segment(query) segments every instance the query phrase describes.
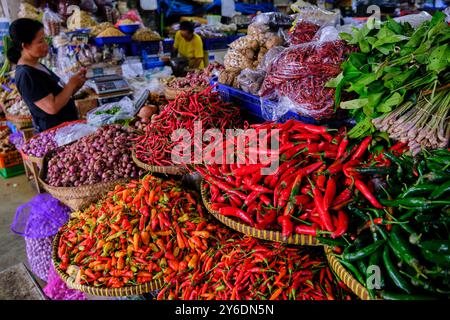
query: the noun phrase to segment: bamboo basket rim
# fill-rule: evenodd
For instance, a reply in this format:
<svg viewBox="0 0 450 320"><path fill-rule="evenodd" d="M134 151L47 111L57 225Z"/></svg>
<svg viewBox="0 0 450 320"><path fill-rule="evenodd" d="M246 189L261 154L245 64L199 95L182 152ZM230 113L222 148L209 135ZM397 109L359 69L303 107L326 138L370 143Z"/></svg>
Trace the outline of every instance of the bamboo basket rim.
<svg viewBox="0 0 450 320"><path fill-rule="evenodd" d="M137 166L150 172L157 173L169 174L174 175L182 175L188 173L188 170L182 166L155 166L146 164L141 161L136 157L135 151L133 148L132 153L132 158L134 162Z"/></svg>
<svg viewBox="0 0 450 320"><path fill-rule="evenodd" d="M174 100L176 97L177 96L183 92L200 92L206 89L209 86L199 86L183 88L172 88L168 86L167 85L164 91L164 95L167 100Z"/></svg>
<svg viewBox="0 0 450 320"><path fill-rule="evenodd" d="M324 248L326 256L330 266L339 278L349 287L351 291L355 294L362 300L374 300L370 296L368 290L349 273L345 268L333 254L332 247L325 245Z"/></svg>
<svg viewBox="0 0 450 320"><path fill-rule="evenodd" d="M14 115L11 114L6 111L4 111L6 119L12 123L20 129L28 127L31 127L33 122L32 121L32 116Z"/></svg>
<svg viewBox="0 0 450 320"><path fill-rule="evenodd" d="M300 235L296 234L292 236L285 240L282 241L281 232L277 231L263 230L257 229L236 221L230 218L224 216L219 213L211 208L211 204L207 197L206 192L204 179L201 184L201 197L205 206L209 213L213 215L217 219L227 226L234 230L247 235L257 238L265 240L270 241L280 242L293 245L312 246L323 246L323 244L318 241L317 238L310 235Z"/></svg>
<svg viewBox="0 0 450 320"><path fill-rule="evenodd" d="M139 285L131 286L126 286L119 288L111 288L97 287L75 283L75 280L58 267L57 264L58 259L57 255L58 245L61 234L58 230L58 232L54 238L52 245L52 262L54 267L56 271L60 277L70 288L78 290L91 295L100 296L108 296L112 297L125 296L139 295L160 289L164 284L161 278L156 280L145 283Z"/></svg>
<svg viewBox="0 0 450 320"><path fill-rule="evenodd" d="M38 179L41 184L46 191L56 198L77 199L84 198L83 194L88 194L94 189L103 189L104 192L108 191L110 187L123 183L131 179L128 178L120 179L114 181L97 183L96 184L77 186L79 187L58 187L52 186L46 183L45 180L47 169L48 160L59 148L50 151L45 155L43 159L42 166L40 167ZM61 197L60 193L65 193L65 195Z"/></svg>

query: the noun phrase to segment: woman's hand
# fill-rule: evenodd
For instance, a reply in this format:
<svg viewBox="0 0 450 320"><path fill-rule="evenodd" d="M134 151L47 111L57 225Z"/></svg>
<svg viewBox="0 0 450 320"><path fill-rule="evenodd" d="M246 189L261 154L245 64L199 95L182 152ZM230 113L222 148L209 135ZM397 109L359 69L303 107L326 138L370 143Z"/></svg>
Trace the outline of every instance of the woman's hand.
<svg viewBox="0 0 450 320"><path fill-rule="evenodd" d="M69 79L68 84L72 89L73 87L73 93L77 92L83 85L85 83L86 79L86 70L87 69L83 68L81 70L74 75Z"/></svg>

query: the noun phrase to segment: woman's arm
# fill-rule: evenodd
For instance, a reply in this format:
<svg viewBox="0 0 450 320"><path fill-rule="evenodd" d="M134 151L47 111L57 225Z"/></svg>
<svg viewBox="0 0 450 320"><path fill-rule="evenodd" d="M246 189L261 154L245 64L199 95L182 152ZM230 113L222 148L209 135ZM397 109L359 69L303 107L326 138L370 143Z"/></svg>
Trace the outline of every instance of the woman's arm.
<svg viewBox="0 0 450 320"><path fill-rule="evenodd" d="M84 84L86 70L82 70L70 78L69 82L65 85L62 91L57 95L50 94L43 98L33 103L37 106L45 112L53 115L58 113L69 101L74 93Z"/></svg>
<svg viewBox="0 0 450 320"><path fill-rule="evenodd" d="M192 58L192 68L197 69L198 69L203 59L204 58Z"/></svg>

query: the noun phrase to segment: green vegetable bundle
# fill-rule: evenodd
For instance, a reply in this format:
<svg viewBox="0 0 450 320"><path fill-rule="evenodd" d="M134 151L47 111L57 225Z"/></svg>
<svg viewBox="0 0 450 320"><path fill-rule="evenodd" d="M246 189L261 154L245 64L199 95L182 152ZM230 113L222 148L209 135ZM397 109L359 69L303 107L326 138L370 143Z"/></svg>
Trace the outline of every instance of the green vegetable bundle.
<svg viewBox="0 0 450 320"><path fill-rule="evenodd" d="M327 84L331 87L336 87L336 105L343 109L348 109L358 122L356 126L348 133L351 138L361 138L376 130L371 120L391 112L404 102L409 100L414 101L417 93L432 86L439 88L446 84L444 78L449 71L450 59L450 27L445 21L445 15L439 12L434 15L432 20L423 22L417 29L413 29L409 23L400 24L391 19L382 24L380 29L375 29L373 19L360 29L354 29L354 35L344 33L340 36L350 44L359 46L360 52L352 53L342 65L342 73ZM356 98L341 102L342 89Z"/></svg>
<svg viewBox="0 0 450 320"><path fill-rule="evenodd" d="M357 227L351 241L347 238L348 244L339 258L349 271L367 288L372 296L387 299L407 299L450 298L450 238L449 234L450 218L450 151L441 149L430 152L424 152L415 157L404 154L398 157L388 153L384 153L391 164L391 169L385 180L385 200L379 200L387 209L366 209L355 201L346 208L352 213L352 221ZM373 273L368 271L371 266L380 267L380 277L373 278ZM371 283L376 285L370 287Z"/></svg>

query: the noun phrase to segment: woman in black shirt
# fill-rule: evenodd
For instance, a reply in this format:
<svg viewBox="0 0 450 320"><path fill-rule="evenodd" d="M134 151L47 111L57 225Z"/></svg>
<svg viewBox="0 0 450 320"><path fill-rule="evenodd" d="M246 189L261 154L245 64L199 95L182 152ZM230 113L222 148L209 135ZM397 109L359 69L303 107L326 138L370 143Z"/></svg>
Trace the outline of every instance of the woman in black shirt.
<svg viewBox="0 0 450 320"><path fill-rule="evenodd" d="M15 79L17 88L23 99L28 106L32 115L34 128L39 132L49 129L67 121L72 121L77 119L77 113L74 102L71 97L75 93L80 89L86 80L85 76L86 70L82 69L70 79L66 85L61 84L59 79L54 73L39 62L39 60L48 54L48 45L46 41L43 26L40 22L30 19L22 18L14 21L9 28L9 32L14 46L8 50L7 54L8 58L11 62L16 64Z"/></svg>

